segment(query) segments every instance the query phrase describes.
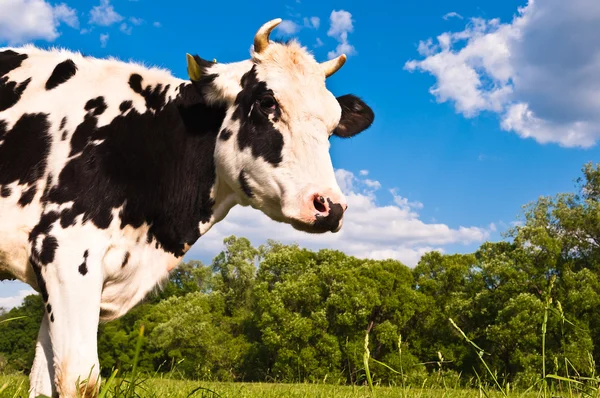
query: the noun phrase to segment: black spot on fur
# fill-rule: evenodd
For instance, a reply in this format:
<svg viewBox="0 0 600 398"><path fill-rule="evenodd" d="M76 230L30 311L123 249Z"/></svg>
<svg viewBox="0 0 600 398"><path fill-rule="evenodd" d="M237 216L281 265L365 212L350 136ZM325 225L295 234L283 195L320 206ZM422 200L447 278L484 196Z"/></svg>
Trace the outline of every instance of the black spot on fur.
<svg viewBox="0 0 600 398"><path fill-rule="evenodd" d="M68 131L64 130L62 133L61 137L61 141L65 141L68 135Z"/></svg>
<svg viewBox="0 0 600 398"><path fill-rule="evenodd" d="M60 130L61 130L65 128L67 122L67 118L65 115L61 121L60 128L59 126Z"/></svg>
<svg viewBox="0 0 600 398"><path fill-rule="evenodd" d="M97 117L94 115L97 110L97 105L102 109L102 104L105 105L103 99L101 104L94 100L91 100L87 102L84 109L88 111L84 118L83 122L77 126L71 138L71 150L69 156L75 155L83 151L88 142L96 137Z"/></svg>
<svg viewBox="0 0 600 398"><path fill-rule="evenodd" d="M10 108L16 104L20 99L23 93L31 81L31 77L19 83L13 81L9 81L7 76L0 79L0 112Z"/></svg>
<svg viewBox="0 0 600 398"><path fill-rule="evenodd" d="M52 307L50 303L48 303L46 307L46 309L49 315L52 311Z"/></svg>
<svg viewBox="0 0 600 398"><path fill-rule="evenodd" d="M53 179L52 173L49 173L47 177L45 187L44 185L44 190L41 197L40 201L43 203L47 203L47 199L48 193L52 184L52 177Z"/></svg>
<svg viewBox="0 0 600 398"><path fill-rule="evenodd" d="M17 68L21 65L24 60L28 58L28 55L24 54L20 54L14 51L10 50L6 50L4 51L0 51L0 77L5 75L11 71Z"/></svg>
<svg viewBox="0 0 600 398"><path fill-rule="evenodd" d="M330 199L327 199L329 206L329 211L328 215L324 217L320 215L316 215L316 220L313 225L313 226L316 231L323 232L334 231L338 226L343 214L344 210L341 205L337 203L333 203Z"/></svg>
<svg viewBox="0 0 600 398"><path fill-rule="evenodd" d="M0 197L6 198L10 196L12 192L10 188L11 187L3 186L0 189Z"/></svg>
<svg viewBox="0 0 600 398"><path fill-rule="evenodd" d="M282 151L284 143L283 136L274 126L272 121L259 108L258 102L266 94L272 94L271 90L266 86L265 82L258 81L255 68L255 66L243 76L241 81L243 89L236 98L235 103L237 107L232 117L233 120L240 120L240 129L237 135L237 142L241 150L250 147L254 157L261 157L266 161L276 167L282 160Z"/></svg>
<svg viewBox="0 0 600 398"><path fill-rule="evenodd" d="M142 88L141 84L142 80L142 76L138 74L132 74L130 77L129 84L132 90L137 93L140 94L142 93Z"/></svg>
<svg viewBox="0 0 600 398"><path fill-rule="evenodd" d="M153 87L149 85L142 89L142 82L143 78L138 74L132 74L130 77L129 84L133 91L142 96L145 100L147 109L151 109L155 111L161 110L166 104L167 93L170 87L168 84L164 87L160 83Z"/></svg>
<svg viewBox="0 0 600 398"><path fill-rule="evenodd" d="M21 184L32 184L44 175L47 163L47 157L49 153L51 140L48 133L50 125L46 114L37 113L39 114L23 114L10 131L4 134L4 142L0 147L0 185L7 185L15 181Z"/></svg>
<svg viewBox="0 0 600 398"><path fill-rule="evenodd" d="M58 213L54 211L42 215L38 223L31 231L29 235L29 240L32 245L32 254L31 258L39 265L39 262L45 265L52 261L53 262L55 249L58 245L56 239L48 235L52 226L58 219ZM36 245L40 236L46 236L42 242L42 250L38 252Z"/></svg>
<svg viewBox="0 0 600 398"><path fill-rule="evenodd" d="M77 68L75 64L72 60L68 59L68 60L62 62L57 65L50 76L45 85L46 90L51 90L55 88L61 84L66 82L72 77L76 74Z"/></svg>
<svg viewBox="0 0 600 398"><path fill-rule="evenodd" d="M221 131L219 138L224 141L227 141L232 135L233 134L231 130L227 128L226 128Z"/></svg>
<svg viewBox="0 0 600 398"><path fill-rule="evenodd" d="M132 106L133 105L131 100L126 100L121 103L119 107L120 111L123 113L130 109Z"/></svg>
<svg viewBox="0 0 600 398"><path fill-rule="evenodd" d="M50 235L49 235L44 238L40 254L40 260L43 265L46 265L53 262L55 257L55 252L58 247L58 242L56 238Z"/></svg>
<svg viewBox="0 0 600 398"><path fill-rule="evenodd" d="M49 296L46 284L42 274L42 270L40 266L36 260L32 258L29 260L37 280L38 287L44 302L44 303L48 303Z"/></svg>
<svg viewBox="0 0 600 398"><path fill-rule="evenodd" d="M99 97L89 100L86 104L84 108L87 111L93 111L91 115L97 116L102 115L107 108L107 106L103 96L99 96Z"/></svg>
<svg viewBox="0 0 600 398"><path fill-rule="evenodd" d="M97 127L95 115L88 113L71 138L71 153L81 153L65 165L58 178L58 183L48 192L48 201L59 204L73 202L72 207L60 215L61 225L71 225L75 217L82 215L84 223L91 222L99 228L107 228L113 219L112 210L123 206L120 216L121 227L128 225L136 228L145 223L149 224L148 240L155 239L162 248L178 256L183 255L184 246L195 242L200 237L198 225L211 219L213 202L209 195L215 179L214 150L217 136L225 115L225 107L207 106L193 84L183 86L176 99L165 104L160 109L141 113L134 109L113 119L108 125ZM130 79L131 89L145 91L141 86L141 77L137 78L133 75ZM95 145L86 145L90 140L99 138L103 141Z"/></svg>
<svg viewBox="0 0 600 398"><path fill-rule="evenodd" d="M167 93L170 88L170 85L166 85L163 91L161 83L152 89L152 91L149 91L150 85L146 88L143 94L146 100L146 106L151 109L156 110L160 110L165 105L166 101L166 97Z"/></svg>
<svg viewBox="0 0 600 398"><path fill-rule="evenodd" d="M130 256L130 252L126 252L124 256L124 258L121 265L122 267L122 268L126 266L129 260Z"/></svg>
<svg viewBox="0 0 600 398"><path fill-rule="evenodd" d="M242 170L239 175L238 179L240 186L242 190L247 196L251 198L254 196L252 191L249 185L248 186L247 178L245 174L244 170Z"/></svg>
<svg viewBox="0 0 600 398"><path fill-rule="evenodd" d="M75 218L77 215L76 211L72 209L65 209L61 212L60 219L60 223L62 228L67 228L67 227L75 225Z"/></svg>
<svg viewBox="0 0 600 398"><path fill-rule="evenodd" d="M83 262L79 267L78 269L80 274L82 275L86 275L88 271L87 266L87 260L89 252L87 249L84 253L84 258Z"/></svg>
<svg viewBox="0 0 600 398"><path fill-rule="evenodd" d="M18 204L22 207L24 207L31 203L33 200L37 191L35 184L28 189L24 192L22 194L18 202Z"/></svg>
<svg viewBox="0 0 600 398"><path fill-rule="evenodd" d="M52 211L42 215L38 223L31 231L29 237L30 242L34 243L38 236L42 235L46 235L49 233L52 226L59 218L58 213L54 211Z"/></svg>
<svg viewBox="0 0 600 398"><path fill-rule="evenodd" d="M55 320L54 316L52 313L50 316L50 321L53 323Z"/></svg>

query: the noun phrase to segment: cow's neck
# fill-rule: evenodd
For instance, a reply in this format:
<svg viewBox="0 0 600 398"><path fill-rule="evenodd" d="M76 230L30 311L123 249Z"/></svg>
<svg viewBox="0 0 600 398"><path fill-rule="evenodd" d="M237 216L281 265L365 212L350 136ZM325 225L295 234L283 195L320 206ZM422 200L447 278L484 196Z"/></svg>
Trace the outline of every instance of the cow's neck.
<svg viewBox="0 0 600 398"><path fill-rule="evenodd" d="M224 105L207 105L205 100L198 93L198 87L194 87L192 83L181 86L175 103L187 132L195 140L201 135L202 144L201 153L188 153L188 157L196 155L198 160L196 173L201 176L203 180L197 181L199 188L200 202L201 210L199 214L198 227L199 237L209 231L211 227L223 219L232 207L236 205L236 197L233 191L218 175L215 164L214 153L217 135L220 130L225 114ZM196 240L188 239L183 250L187 251ZM212 128L206 129L207 124Z"/></svg>

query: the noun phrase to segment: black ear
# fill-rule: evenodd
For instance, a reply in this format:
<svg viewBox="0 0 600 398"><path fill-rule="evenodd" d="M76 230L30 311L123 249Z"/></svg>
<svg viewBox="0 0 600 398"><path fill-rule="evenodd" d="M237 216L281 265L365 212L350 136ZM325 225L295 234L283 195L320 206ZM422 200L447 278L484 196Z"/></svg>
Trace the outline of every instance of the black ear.
<svg viewBox="0 0 600 398"><path fill-rule="evenodd" d="M346 94L337 98L342 110L341 118L339 124L334 131L333 134L339 137L346 138L351 137L361 132L369 127L374 120L374 113L370 107L359 98L351 94Z"/></svg>

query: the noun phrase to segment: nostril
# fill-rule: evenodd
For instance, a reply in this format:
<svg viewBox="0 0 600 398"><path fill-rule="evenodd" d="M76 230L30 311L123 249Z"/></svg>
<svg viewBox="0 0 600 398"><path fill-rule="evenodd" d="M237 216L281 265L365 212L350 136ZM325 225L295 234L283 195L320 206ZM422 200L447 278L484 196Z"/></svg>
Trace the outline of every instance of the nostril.
<svg viewBox="0 0 600 398"><path fill-rule="evenodd" d="M325 205L325 200L323 197L323 196L317 195L313 201L313 204L315 208L318 212L324 213L327 212L327 209Z"/></svg>

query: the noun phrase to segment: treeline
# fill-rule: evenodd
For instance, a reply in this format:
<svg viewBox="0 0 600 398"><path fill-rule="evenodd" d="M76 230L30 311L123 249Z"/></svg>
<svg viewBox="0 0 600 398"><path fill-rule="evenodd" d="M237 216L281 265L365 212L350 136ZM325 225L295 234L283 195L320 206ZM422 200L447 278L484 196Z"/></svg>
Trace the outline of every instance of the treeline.
<svg viewBox="0 0 600 398"><path fill-rule="evenodd" d="M224 249L208 266L193 260L175 270L166 286L120 319L100 326L98 352L105 377L113 367L131 368L140 328L144 324L144 343L137 367L150 372L163 372L175 377L207 380L360 383L364 381L363 359L365 336L368 330L370 356L390 367L371 362L371 371L378 383L420 383L433 373L449 378L461 374L461 380L488 377L477 353L449 323L450 317L484 351L483 358L500 379L515 385L528 385L542 373L542 337L545 341L545 370L559 375L593 375L600 360L600 166L586 165L575 192L542 198L524 208L522 223L512 228L501 242L483 244L475 253L446 255L434 252L424 255L414 269L393 260L381 261L358 259L333 250L312 251L271 241L257 249L246 239L232 236L224 240ZM0 324L0 370L27 372L33 359L36 335L43 308L38 296L28 296L22 305L4 314L0 318L28 317ZM403 376L389 369L402 370Z"/></svg>

